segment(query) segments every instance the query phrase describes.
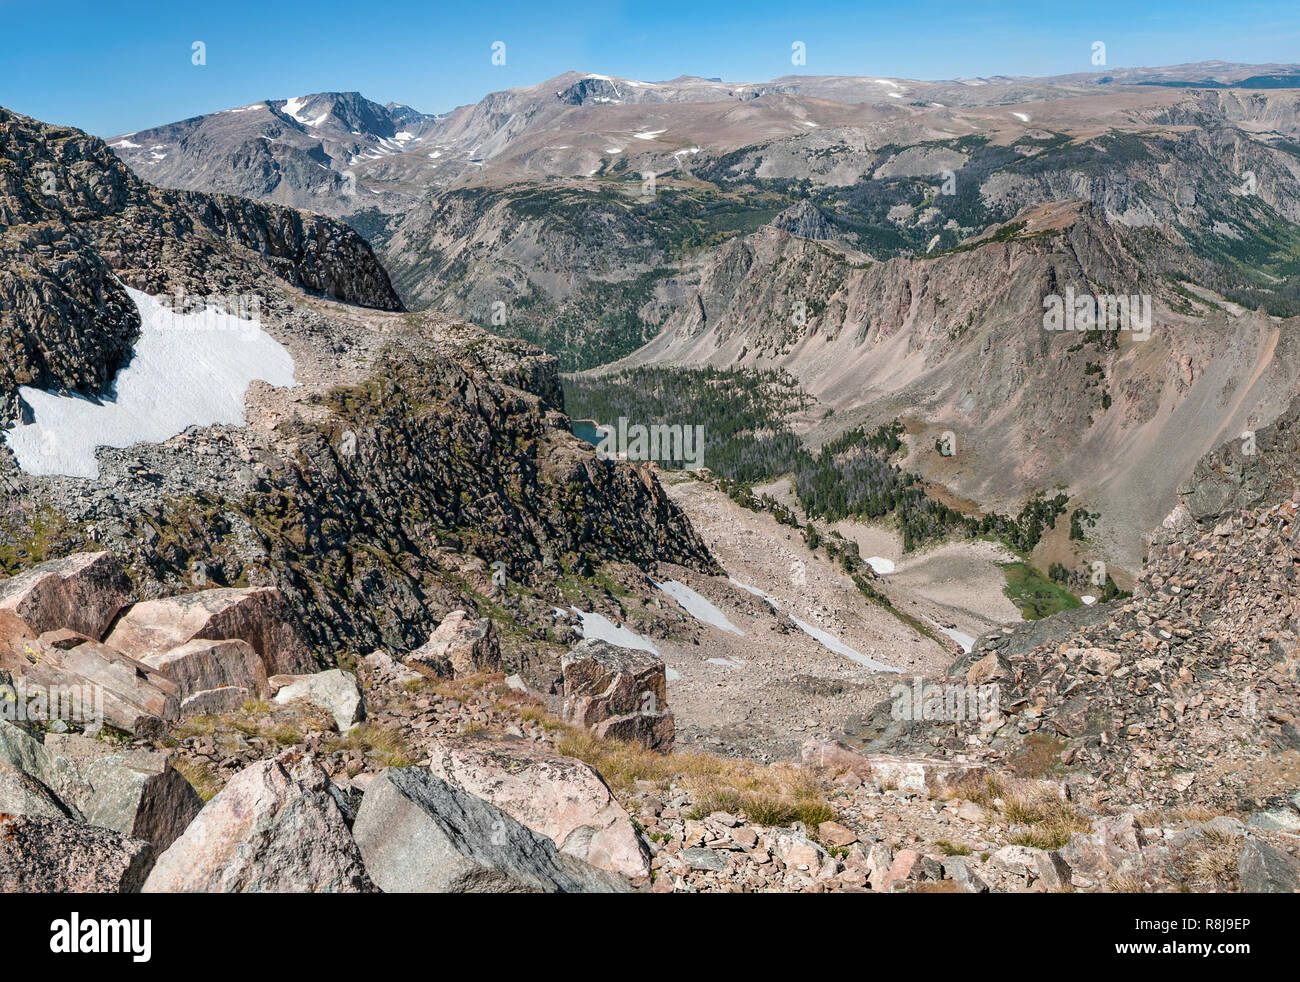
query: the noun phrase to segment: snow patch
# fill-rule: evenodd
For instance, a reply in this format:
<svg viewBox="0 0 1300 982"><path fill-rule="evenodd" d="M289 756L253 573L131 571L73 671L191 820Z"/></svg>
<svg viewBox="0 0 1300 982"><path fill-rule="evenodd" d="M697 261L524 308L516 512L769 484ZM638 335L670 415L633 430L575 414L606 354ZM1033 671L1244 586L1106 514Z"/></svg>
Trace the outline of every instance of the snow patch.
<svg viewBox="0 0 1300 982"><path fill-rule="evenodd" d="M926 620L930 623L942 633L958 644L964 652L968 653L972 651L976 641L974 637L963 633L952 628L943 627L940 623L926 616Z"/></svg>
<svg viewBox="0 0 1300 982"><path fill-rule="evenodd" d="M901 669L886 665L855 650L829 633L791 615L791 618L800 629L830 651L845 656L858 663L878 671L890 673L901 673ZM762 591L739 581L733 577L729 577L730 582L734 585L764 599L775 611L780 609L776 600Z"/></svg>
<svg viewBox="0 0 1300 982"><path fill-rule="evenodd" d="M137 443L161 443L193 426L245 425L244 398L254 379L285 387L294 386L294 360L284 348L264 331L259 321L243 319L210 308L201 313L175 314L150 295L126 288L141 316L141 332L130 363L118 373L109 396L101 401L21 386L18 393L32 411L33 423L12 427L3 436L22 470L29 474L95 478L100 474L95 455L96 447L127 447Z"/></svg>
<svg viewBox="0 0 1300 982"><path fill-rule="evenodd" d="M658 655L658 650L649 639L637 634L624 626L616 625L601 614L584 612L576 608L570 608L580 617L583 639L597 639L622 648L645 651Z"/></svg>
<svg viewBox="0 0 1300 982"><path fill-rule="evenodd" d="M799 628L830 651L844 656L857 663L878 671L889 673L901 673L901 669L889 666L857 651L829 633L797 618L792 615L791 618Z"/></svg>
<svg viewBox="0 0 1300 982"><path fill-rule="evenodd" d="M729 631L743 636L744 632L734 626L714 604L694 590L678 581L670 580L661 583L655 583L656 587L671 597L688 613L700 622L724 631Z"/></svg>
<svg viewBox="0 0 1300 982"><path fill-rule="evenodd" d="M895 564L891 559L875 556L871 556L866 560L873 570L878 575L885 575L895 573Z"/></svg>

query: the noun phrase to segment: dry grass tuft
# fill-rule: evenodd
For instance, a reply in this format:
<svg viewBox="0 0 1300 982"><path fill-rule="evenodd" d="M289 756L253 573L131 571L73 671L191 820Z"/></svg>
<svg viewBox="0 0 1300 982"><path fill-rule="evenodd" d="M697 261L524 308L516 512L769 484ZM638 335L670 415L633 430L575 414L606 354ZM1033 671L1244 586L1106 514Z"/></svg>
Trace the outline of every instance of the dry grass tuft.
<svg viewBox="0 0 1300 982"><path fill-rule="evenodd" d="M364 722L351 728L346 733L327 740L322 744L322 750L328 753L344 751L359 751L367 755L374 755L385 767L408 767L416 763L416 755L399 731Z"/></svg>
<svg viewBox="0 0 1300 982"><path fill-rule="evenodd" d="M211 800L222 788L224 784L219 775L210 765L194 759L181 756L172 758L172 766L194 789L203 803Z"/></svg>
<svg viewBox="0 0 1300 982"><path fill-rule="evenodd" d="M690 790L696 801L690 817L701 818L718 810L742 815L758 825L784 826L800 820L814 831L819 823L836 819L837 813L825 799L816 777L802 766L789 764L761 765L749 761L731 760L698 753L659 753L620 741L603 739L568 726L555 747L560 753L578 758L593 766L615 790L632 791L638 781L650 782L663 790L676 783Z"/></svg>
<svg viewBox="0 0 1300 982"><path fill-rule="evenodd" d="M1092 823L1055 795L1046 794L1035 797L1012 796L1004 801L1003 814L1011 823L1027 826L1028 830L1010 839L1012 844L1048 850L1063 847L1075 832L1090 832Z"/></svg>

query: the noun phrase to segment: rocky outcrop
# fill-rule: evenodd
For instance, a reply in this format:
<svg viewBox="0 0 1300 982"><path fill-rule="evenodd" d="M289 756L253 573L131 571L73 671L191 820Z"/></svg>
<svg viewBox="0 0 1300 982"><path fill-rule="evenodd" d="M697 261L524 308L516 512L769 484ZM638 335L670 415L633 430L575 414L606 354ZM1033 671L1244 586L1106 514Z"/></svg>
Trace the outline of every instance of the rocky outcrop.
<svg viewBox="0 0 1300 982"><path fill-rule="evenodd" d="M362 892L371 888L355 844L334 796L329 779L312 757L292 751L252 766L238 774L204 808L186 830L158 859L144 886L145 892Z"/></svg>
<svg viewBox="0 0 1300 982"><path fill-rule="evenodd" d="M536 893L614 892L628 889L624 881L577 860L565 859L551 840L534 832L490 804L458 790L424 771L411 768L388 768L368 786L353 830L368 872L376 885L386 892L495 893Z"/></svg>
<svg viewBox="0 0 1300 982"><path fill-rule="evenodd" d="M314 668L314 662L297 621L279 591L273 588L208 590L134 604L121 616L105 642L140 659L162 656L195 639L212 641L238 639L247 641L261 658L267 675L306 673Z"/></svg>
<svg viewBox="0 0 1300 982"><path fill-rule="evenodd" d="M430 772L453 787L484 800L555 843L563 853L601 869L633 878L649 876L649 858L629 816L616 800L599 774L584 762L517 741L501 742L460 740L441 743L431 755Z"/></svg>
<svg viewBox="0 0 1300 982"><path fill-rule="evenodd" d="M390 310L402 309L386 274L363 239L349 227L326 218L226 197L156 189L135 177L101 140L72 129L50 126L0 108L0 326L0 418L12 418L19 411L15 388L24 385L96 395L106 390L119 367L126 362L141 325L122 283L156 295L177 291L195 295L246 293L257 283L286 282L342 300Z"/></svg>
<svg viewBox="0 0 1300 982"><path fill-rule="evenodd" d="M209 690L234 687L247 692L249 697L265 695L269 689L267 672L262 657L250 643L240 638L217 640L195 638L160 653L143 655L139 660L176 683L182 703Z"/></svg>
<svg viewBox="0 0 1300 982"><path fill-rule="evenodd" d="M215 482L122 523L113 547L123 550L141 581L173 593L200 561L216 583L275 583L314 649L363 656L378 648L405 653L423 645L451 612L463 609L476 624L494 587L492 563L501 563L509 583L543 593L564 576L587 575L603 562L628 563L646 569L662 559L711 573L717 569L705 546L650 471L602 460L568 431L568 422L543 395L500 383L482 366L508 362L514 345L468 329L466 338L414 331L380 355L366 382L324 394L311 422L299 419L278 426L274 451L262 454L250 489ZM550 391L550 372L525 372L545 393ZM167 528L166 548L158 547L158 526ZM511 616L537 619L522 609ZM491 642L480 655L490 662Z"/></svg>
<svg viewBox="0 0 1300 982"><path fill-rule="evenodd" d="M979 736L978 759L992 766L1019 757L1035 745L1072 774L1066 781L1096 801L1143 805L1194 804L1215 808L1267 808L1268 788L1250 782L1257 765L1276 754L1300 751L1300 688L1297 684L1300 608L1294 574L1300 530L1300 495L1264 510L1240 512L1206 531L1193 524L1152 556L1130 599L1110 606L1103 617L1027 648L999 635L981 641L975 659L997 652L1005 668L998 685L1003 724ZM912 736L903 745L941 747L948 753L970 753L971 726L949 726L942 736L933 729ZM968 668L953 680L965 683Z"/></svg>
<svg viewBox="0 0 1300 982"><path fill-rule="evenodd" d="M310 673L315 661L294 616L280 592L272 588L211 590L136 603L118 617L106 641L100 643L75 628L100 636L130 597L130 586L116 557L103 552L45 563L12 580L0 580L0 670L9 673L6 699L22 703L23 719L59 719L92 728L105 722L132 733L154 732L182 715L235 710L246 701L271 695L274 688L290 687L286 700L305 696L325 703L344 729L362 717L361 698L353 678L337 671L318 676ZM273 688L269 676L278 673L281 683Z"/></svg>
<svg viewBox="0 0 1300 982"><path fill-rule="evenodd" d="M181 834L201 808L201 801L191 785L172 767L168 753L139 749L125 749L74 734L46 734L44 743L14 725L0 721L0 813L67 818L149 842L156 856Z"/></svg>
<svg viewBox="0 0 1300 982"><path fill-rule="evenodd" d="M804 201L790 206L776 216L771 223L774 227L803 238L817 240L828 240L836 237L836 228L823 212L810 202Z"/></svg>
<svg viewBox="0 0 1300 982"><path fill-rule="evenodd" d="M23 656L1 665L15 678L15 689L32 698L26 703L29 717L51 719L70 719L82 725L97 725L103 721L132 733L156 732L164 721L176 719L180 708L179 688L169 678L108 645L88 640L66 649L37 640L23 644Z"/></svg>
<svg viewBox="0 0 1300 982"><path fill-rule="evenodd" d="M602 641L588 638L562 657L564 684L564 718L599 735L638 743L653 749L668 749L676 732L673 716L667 707L666 671L662 660L647 652L617 647Z"/></svg>
<svg viewBox="0 0 1300 982"><path fill-rule="evenodd" d="M1227 441L1201 459L1193 473L1179 488L1181 502L1195 521L1202 523L1212 523L1243 510L1252 510L1271 505L1287 498L1300 483L1300 396L1273 422L1254 430L1245 430L1238 436Z"/></svg>

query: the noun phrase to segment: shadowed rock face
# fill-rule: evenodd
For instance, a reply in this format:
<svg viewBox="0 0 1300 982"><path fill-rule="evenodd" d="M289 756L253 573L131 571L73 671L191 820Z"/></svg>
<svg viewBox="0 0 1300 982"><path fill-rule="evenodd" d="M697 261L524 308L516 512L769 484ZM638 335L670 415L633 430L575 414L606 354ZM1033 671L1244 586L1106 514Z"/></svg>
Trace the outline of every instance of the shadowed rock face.
<svg viewBox="0 0 1300 982"><path fill-rule="evenodd" d="M46 125L0 108L0 253L0 419L19 412L15 389L22 385L100 394L129 355L140 328L139 316L122 287L123 283L150 293L233 294L255 290L256 282L282 281L344 301L390 310L402 309L386 274L363 239L343 224L325 218L223 196L160 190L135 177L101 140L69 128Z"/></svg>
<svg viewBox="0 0 1300 982"><path fill-rule="evenodd" d="M130 596L130 583L118 559L109 552L77 554L47 563L27 573L0 582L0 611L9 611L21 618L35 635L64 628L70 629L94 640L102 639L113 619Z"/></svg>

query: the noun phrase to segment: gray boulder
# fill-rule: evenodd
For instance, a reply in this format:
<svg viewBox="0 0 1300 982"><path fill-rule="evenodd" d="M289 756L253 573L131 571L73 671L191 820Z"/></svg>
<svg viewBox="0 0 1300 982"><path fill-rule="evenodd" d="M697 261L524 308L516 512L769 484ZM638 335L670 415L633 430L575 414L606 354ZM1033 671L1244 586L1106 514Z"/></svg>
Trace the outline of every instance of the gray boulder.
<svg viewBox="0 0 1300 982"><path fill-rule="evenodd" d="M299 676L276 676L272 684L279 686L273 700L278 704L287 704L300 700L324 709L334 717L339 732L345 732L365 717L364 700L355 676L338 668L319 673Z"/></svg>
<svg viewBox="0 0 1300 982"><path fill-rule="evenodd" d="M495 807L455 788L419 768L389 768L373 780L365 792L353 831L371 880L385 892L505 893L528 892L559 893L630 891L626 879L562 855L550 838L539 835Z"/></svg>
<svg viewBox="0 0 1300 982"><path fill-rule="evenodd" d="M45 785L18 768L6 763L0 763L0 814L41 816L55 818L73 818L68 810Z"/></svg>
<svg viewBox="0 0 1300 982"><path fill-rule="evenodd" d="M1238 869L1243 893L1294 893L1300 890L1300 861L1285 852L1255 838L1247 838L1243 842L1238 861Z"/></svg>
<svg viewBox="0 0 1300 982"><path fill-rule="evenodd" d="M165 754L142 750L129 750L103 756L87 765L81 773L88 789L78 805L88 824L112 829L135 838L150 842L156 856L167 849L185 830L202 809L203 803L190 783L172 767Z"/></svg>

